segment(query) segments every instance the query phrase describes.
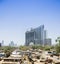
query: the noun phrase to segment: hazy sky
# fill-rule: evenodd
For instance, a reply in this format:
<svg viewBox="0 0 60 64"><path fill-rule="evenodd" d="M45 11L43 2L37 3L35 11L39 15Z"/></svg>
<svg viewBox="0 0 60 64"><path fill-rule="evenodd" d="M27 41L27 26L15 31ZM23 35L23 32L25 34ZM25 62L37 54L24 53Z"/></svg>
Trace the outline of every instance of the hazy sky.
<svg viewBox="0 0 60 64"><path fill-rule="evenodd" d="M10 43L11 39L12 40L19 45L23 45L25 42L25 32L31 28L31 27L34 28L35 28L43 24L45 25L45 29L47 30L47 35L48 33L47 37L52 38L53 42L51 43L56 43L54 42L58 35L59 37L60 35L60 0L0 0L0 43L3 39L4 40L6 45Z"/></svg>

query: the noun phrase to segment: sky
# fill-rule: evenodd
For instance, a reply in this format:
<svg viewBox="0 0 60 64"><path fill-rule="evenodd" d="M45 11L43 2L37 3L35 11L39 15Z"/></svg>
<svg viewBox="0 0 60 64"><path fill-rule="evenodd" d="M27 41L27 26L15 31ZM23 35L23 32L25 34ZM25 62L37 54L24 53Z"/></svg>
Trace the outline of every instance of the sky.
<svg viewBox="0 0 60 64"><path fill-rule="evenodd" d="M58 36L60 36L60 0L0 0L0 43L3 39L6 46L7 45L11 42L9 41L12 41L13 39L14 43L17 43L19 45L24 45L25 41L25 32L31 28L31 27L34 28L39 27L39 26L44 24L45 28L47 31L47 36L48 38L52 38L52 44L55 44L55 41Z"/></svg>

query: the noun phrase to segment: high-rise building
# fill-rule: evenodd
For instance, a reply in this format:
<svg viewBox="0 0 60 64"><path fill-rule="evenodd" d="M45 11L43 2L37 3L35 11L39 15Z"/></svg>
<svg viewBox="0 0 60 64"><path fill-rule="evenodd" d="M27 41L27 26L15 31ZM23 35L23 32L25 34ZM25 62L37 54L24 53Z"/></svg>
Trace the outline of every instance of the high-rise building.
<svg viewBox="0 0 60 64"><path fill-rule="evenodd" d="M45 42L46 38L47 40L46 35L46 30L44 30L44 25L39 26L38 28L32 29L31 30L26 32L25 35L25 45L30 45L30 43L33 43L35 45L39 45L39 44L44 46Z"/></svg>
<svg viewBox="0 0 60 64"><path fill-rule="evenodd" d="M9 47L10 46L14 47L14 41L12 41L9 43Z"/></svg>
<svg viewBox="0 0 60 64"><path fill-rule="evenodd" d="M4 41L3 39L1 45L4 46Z"/></svg>
<svg viewBox="0 0 60 64"><path fill-rule="evenodd" d="M47 37L47 33L45 29L44 31L44 39L48 38Z"/></svg>

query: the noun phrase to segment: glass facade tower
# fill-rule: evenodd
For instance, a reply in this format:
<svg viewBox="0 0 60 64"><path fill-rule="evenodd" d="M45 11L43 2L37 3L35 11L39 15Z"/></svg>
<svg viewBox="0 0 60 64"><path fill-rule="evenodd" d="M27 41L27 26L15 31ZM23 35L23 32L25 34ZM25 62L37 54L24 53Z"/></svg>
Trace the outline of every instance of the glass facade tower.
<svg viewBox="0 0 60 64"><path fill-rule="evenodd" d="M31 31L26 31L25 36L25 45L27 45L28 46L31 42L35 45L43 45L44 46L46 38L46 30L44 30L44 25L42 25L34 29L29 30Z"/></svg>

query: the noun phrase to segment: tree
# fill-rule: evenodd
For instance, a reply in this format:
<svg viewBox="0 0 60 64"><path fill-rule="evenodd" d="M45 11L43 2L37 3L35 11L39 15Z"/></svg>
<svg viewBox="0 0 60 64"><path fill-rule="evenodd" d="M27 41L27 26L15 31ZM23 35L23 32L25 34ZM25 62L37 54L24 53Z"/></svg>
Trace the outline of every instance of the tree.
<svg viewBox="0 0 60 64"><path fill-rule="evenodd" d="M57 37L56 42L58 42L59 46L60 44L60 37Z"/></svg>
<svg viewBox="0 0 60 64"><path fill-rule="evenodd" d="M56 42L58 42L55 47L57 53L60 53L60 37L57 37Z"/></svg>
<svg viewBox="0 0 60 64"><path fill-rule="evenodd" d="M44 48L44 50L50 50L51 48L51 46L46 45Z"/></svg>
<svg viewBox="0 0 60 64"><path fill-rule="evenodd" d="M2 46L4 47L0 47L0 50L3 50L6 55L6 57L9 57L12 51L13 51L17 48L8 46Z"/></svg>
<svg viewBox="0 0 60 64"><path fill-rule="evenodd" d="M24 51L29 50L29 47L27 46L19 46L19 49Z"/></svg>
<svg viewBox="0 0 60 64"><path fill-rule="evenodd" d="M45 48L43 46L39 45L34 45L33 44L32 49L39 49L43 50Z"/></svg>

